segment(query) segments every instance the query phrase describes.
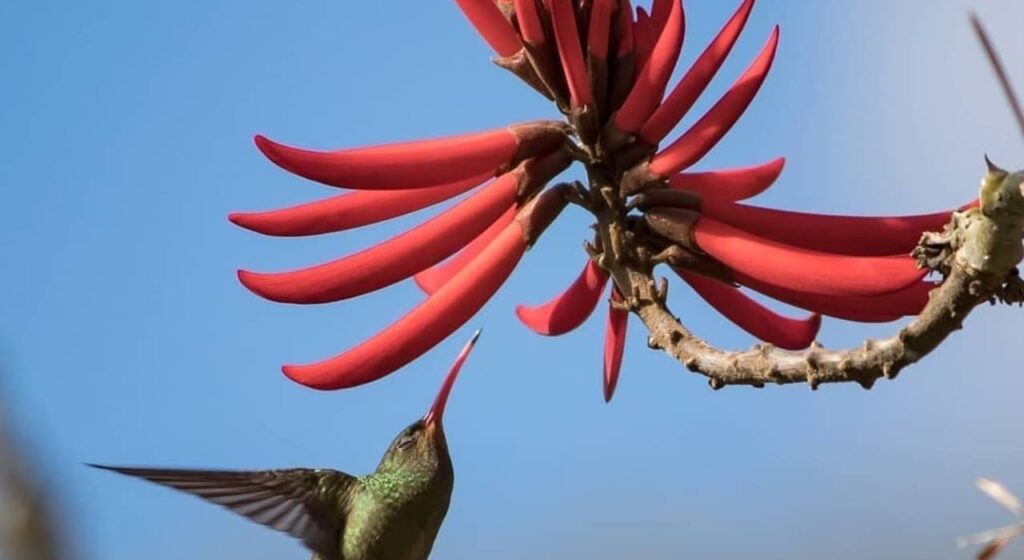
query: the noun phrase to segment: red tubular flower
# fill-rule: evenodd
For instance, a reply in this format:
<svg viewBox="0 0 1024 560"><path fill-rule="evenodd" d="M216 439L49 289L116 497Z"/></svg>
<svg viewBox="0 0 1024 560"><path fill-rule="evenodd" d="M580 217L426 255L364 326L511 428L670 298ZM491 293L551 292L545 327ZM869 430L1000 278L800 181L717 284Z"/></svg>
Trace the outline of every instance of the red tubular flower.
<svg viewBox="0 0 1024 560"><path fill-rule="evenodd" d="M575 10L573 6L573 0L545 0L550 12L559 55L569 90L572 108L581 108L592 103L593 99L576 22Z"/></svg>
<svg viewBox="0 0 1024 560"><path fill-rule="evenodd" d="M587 65L591 89L593 93L595 106L598 113L607 113L609 97L609 60L608 60L613 23L612 18L615 11L617 0L595 0L590 15L587 37L588 44L587 55ZM594 135L597 131L590 131L589 134ZM600 119L596 114L593 119Z"/></svg>
<svg viewBox="0 0 1024 560"><path fill-rule="evenodd" d="M785 163L785 158L779 158L767 163L751 167L703 172L690 172L673 175L669 180L670 188L679 190L690 191L706 199L725 201L736 201L754 197L770 187L782 173Z"/></svg>
<svg viewBox="0 0 1024 560"><path fill-rule="evenodd" d="M660 35L665 28L670 18L670 14L674 7L673 4L681 6L683 0L652 0L652 7L650 13L653 27L656 33Z"/></svg>
<svg viewBox="0 0 1024 560"><path fill-rule="evenodd" d="M482 251L494 241L515 217L517 208L513 205L496 221L454 256L444 262L422 271L414 275L414 280L419 288L427 294L431 294L435 292L478 256Z"/></svg>
<svg viewBox="0 0 1024 560"><path fill-rule="evenodd" d="M530 45L543 45L547 40L542 22L537 9L536 0L515 0L515 10L518 17L519 28L524 40Z"/></svg>
<svg viewBox="0 0 1024 560"><path fill-rule="evenodd" d="M538 334L546 336L560 336L578 328L593 312L608 281L608 274L590 259L575 281L561 294L543 305L532 307L521 305L517 306L516 313L519 319L529 328Z"/></svg>
<svg viewBox="0 0 1024 560"><path fill-rule="evenodd" d="M641 7L636 7L636 18L633 27L633 36L635 59L635 67L638 72L644 67L657 39L657 35L649 16L646 10Z"/></svg>
<svg viewBox="0 0 1024 560"><path fill-rule="evenodd" d="M503 57L509 57L515 54L523 47L515 31L497 6L493 0L455 0L458 5L474 27L497 54Z"/></svg>
<svg viewBox="0 0 1024 560"><path fill-rule="evenodd" d="M554 122L537 121L486 132L429 140L329 152L319 152L288 147L271 141L262 136L256 136L256 145L273 162L286 170L311 180L332 186L360 189L402 189L445 184L486 173L493 173L503 166L515 163L534 155L548 153L558 147L564 140L564 126Z"/></svg>
<svg viewBox="0 0 1024 560"><path fill-rule="evenodd" d="M606 95L607 101L606 106L602 108L603 114L611 114L619 107L632 88L635 66L635 46L633 10L630 0L619 0L616 18L612 26L611 33L617 40L616 54L610 68Z"/></svg>
<svg viewBox="0 0 1024 560"><path fill-rule="evenodd" d="M699 247L734 271L768 284L796 291L831 296L874 296L901 290L922 279L927 272L918 268L910 256L861 257L817 252L768 240L708 218L701 218L694 231L694 238Z"/></svg>
<svg viewBox="0 0 1024 560"><path fill-rule="evenodd" d="M619 58L632 55L634 51L635 47L633 12L632 6L630 0L620 0L619 5L617 25L618 25L619 39L617 54Z"/></svg>
<svg viewBox="0 0 1024 560"><path fill-rule="evenodd" d="M843 297L796 291L767 283L738 273L735 279L741 284L779 301L827 316L858 322L890 322L905 316L918 315L927 303L930 291L939 285L931 282L917 282L904 289L885 294L867 297L849 296Z"/></svg>
<svg viewBox="0 0 1024 560"><path fill-rule="evenodd" d="M588 51L589 55L602 61L607 61L609 52L609 34L612 24L611 18L615 8L615 0L595 0L589 24L588 36Z"/></svg>
<svg viewBox="0 0 1024 560"><path fill-rule="evenodd" d="M648 144L655 145L662 140L690 109L718 71L735 44L747 21L754 5L754 0L744 0L738 10L688 71L683 78L640 130L639 138Z"/></svg>
<svg viewBox="0 0 1024 560"><path fill-rule="evenodd" d="M274 236L307 236L347 230L373 224L413 212L452 198L486 181L492 174L488 173L436 187L386 191L363 191L340 195L288 208L264 212L248 213L231 213L228 219L237 225L256 232Z"/></svg>
<svg viewBox="0 0 1024 560"><path fill-rule="evenodd" d="M616 304L621 304L623 300L617 289L613 288L606 327L603 358L603 390L605 402L610 402L617 386L623 357L628 324L628 312Z"/></svg>
<svg viewBox="0 0 1024 560"><path fill-rule="evenodd" d="M614 125L621 131L631 133L637 131L659 104L681 51L685 22L682 5L679 0L669 0L666 4L669 8L664 30L657 38L649 55L642 65L633 87L623 104L613 118Z"/></svg>
<svg viewBox="0 0 1024 560"><path fill-rule="evenodd" d="M677 269L678 274L703 299L725 317L745 331L761 340L787 350L800 350L806 348L815 340L821 324L821 316L815 313L804 319L794 319L783 316L765 307L733 287L711 278Z"/></svg>
<svg viewBox="0 0 1024 560"><path fill-rule="evenodd" d="M666 178L677 172L694 164L706 155L727 133L747 108L762 85L771 67L777 48L779 36L779 28L775 27L765 47L751 66L722 99L717 103L692 127L682 136L651 160L650 169L655 175Z"/></svg>
<svg viewBox="0 0 1024 560"><path fill-rule="evenodd" d="M816 251L865 256L883 256L899 254L909 254L925 231L939 231L948 221L952 210L938 213L912 216L877 217L822 215L787 211L749 206L711 198L703 202L700 212L705 216L771 240Z"/></svg>
<svg viewBox="0 0 1024 560"><path fill-rule="evenodd" d="M392 372L418 357L439 343L468 321L488 301L507 279L529 246L565 206L564 192L556 188L543 193L486 248L471 262L425 301L389 327L352 349L331 359L308 365L285 365L282 370L288 377L304 385L321 390L348 388L374 381Z"/></svg>

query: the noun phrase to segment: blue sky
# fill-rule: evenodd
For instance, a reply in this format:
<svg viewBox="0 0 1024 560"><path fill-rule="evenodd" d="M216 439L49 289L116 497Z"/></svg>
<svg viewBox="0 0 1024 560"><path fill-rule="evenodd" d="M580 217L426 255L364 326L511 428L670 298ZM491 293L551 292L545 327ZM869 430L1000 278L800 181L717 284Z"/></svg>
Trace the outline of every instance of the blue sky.
<svg viewBox="0 0 1024 560"><path fill-rule="evenodd" d="M972 488L975 476L997 477L1024 494L1024 455L1019 430L1021 393L1020 310L985 308L928 360L868 393L857 387L735 389L712 393L703 381L647 347L634 319L617 398L605 406L600 391L601 316L560 340L528 334L511 313L516 303L545 301L578 273L587 219L577 210L564 215L525 260L511 281L471 323L422 359L379 383L347 392L315 393L281 377L279 363L315 360L348 348L398 317L421 297L409 282L351 302L302 308L263 302L236 284L234 269L275 270L317 262L357 250L421 220L427 213L341 235L278 240L243 232L225 221L229 211L277 207L326 195L330 190L285 174L261 158L250 140L257 131L300 146L343 147L450 134L555 114L544 101L488 62L488 51L451 2L360 2L342 1L66 2L13 0L0 5L0 186L0 244L6 263L0 282L0 364L24 439L61 504L81 559L305 558L297 543L185 495L81 467L81 461L232 468L331 466L355 473L370 471L393 435L425 410L457 349L476 327L486 330L452 397L446 424L458 476L452 506L435 548L436 558L889 558L958 558L954 536L1006 522L1004 513ZM1024 6L1012 0L762 2L713 91L719 94L746 65L777 22L784 30L776 67L750 112L701 167L744 165L787 155L787 172L761 201L764 205L847 213L912 213L954 206L974 196L985 152L1007 167L1021 167L1024 146L966 23L967 8L978 8L1023 88L1024 47L1016 37ZM723 347L745 347L752 342L677 285L671 306L696 331ZM733 3L690 0L684 62L691 61L733 9ZM821 339L828 345L850 344L894 330L827 321Z"/></svg>

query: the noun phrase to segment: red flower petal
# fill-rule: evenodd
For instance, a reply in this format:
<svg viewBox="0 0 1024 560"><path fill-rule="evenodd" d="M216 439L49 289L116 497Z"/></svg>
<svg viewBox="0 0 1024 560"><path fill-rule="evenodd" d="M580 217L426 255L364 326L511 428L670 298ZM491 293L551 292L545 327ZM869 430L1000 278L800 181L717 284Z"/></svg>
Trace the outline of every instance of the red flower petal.
<svg viewBox="0 0 1024 560"><path fill-rule="evenodd" d="M707 154L727 133L747 108L762 85L771 67L777 48L780 29L776 26L764 48L751 66L722 98L695 124L681 137L651 160L650 169L658 176L667 177L694 164Z"/></svg>
<svg viewBox="0 0 1024 560"><path fill-rule="evenodd" d="M643 7L636 7L636 18L633 27L633 33L634 51L635 59L634 63L638 75L644 66L652 50L657 39L657 34L650 19L650 17Z"/></svg>
<svg viewBox="0 0 1024 560"><path fill-rule="evenodd" d="M922 279L928 271L918 269L910 256L871 257L839 255L808 250L765 239L706 217L701 217L694 229L694 238L700 248L733 270L756 280L795 291L838 296L872 296L901 290Z"/></svg>
<svg viewBox="0 0 1024 560"><path fill-rule="evenodd" d="M509 57L517 53L523 47L514 29L496 5L493 0L455 0L458 5L474 27L497 54L503 57Z"/></svg>
<svg viewBox="0 0 1024 560"><path fill-rule="evenodd" d="M612 14L615 8L615 0L595 0L594 6L591 15L588 33L588 51L591 57L604 61L608 60L608 55L610 32L612 23L611 20Z"/></svg>
<svg viewBox="0 0 1024 560"><path fill-rule="evenodd" d="M263 234L277 236L303 236L342 231L376 223L407 214L452 198L486 181L492 174L488 173L464 180L434 187L387 191L362 191L340 195L287 208L269 211L249 213L231 213L228 219L241 227Z"/></svg>
<svg viewBox="0 0 1024 560"><path fill-rule="evenodd" d="M517 306L516 313L521 322L536 333L547 336L557 336L565 334L579 327L592 313L597 305L608 279L607 273L589 258L587 264L573 283L562 293L543 305L532 307L521 305Z"/></svg>
<svg viewBox="0 0 1024 560"><path fill-rule="evenodd" d="M708 217L773 241L817 251L849 255L880 256L910 253L917 244L924 231L941 231L944 225L950 221L952 210L938 213L908 216L877 217L826 215L786 211L739 204L710 198L701 205L701 213Z"/></svg>
<svg viewBox="0 0 1024 560"><path fill-rule="evenodd" d="M769 309L746 295L738 289L711 278L677 269L677 274L694 289L696 293L726 318L756 338L787 350L800 350L806 348L815 340L821 324L821 316L816 313L804 319L795 319L783 316Z"/></svg>
<svg viewBox="0 0 1024 560"><path fill-rule="evenodd" d="M541 45L546 43L547 39L544 32L544 27L537 8L536 0L515 0L515 10L520 31L525 41L531 45Z"/></svg>
<svg viewBox="0 0 1024 560"><path fill-rule="evenodd" d="M628 324L628 312L610 304L606 327L603 357L603 390L605 401L610 402L617 386L623 358ZM613 287L611 300L617 302L622 302L622 298L617 289Z"/></svg>
<svg viewBox="0 0 1024 560"><path fill-rule="evenodd" d="M735 44L748 19L754 4L754 0L744 0L736 12L659 107L654 112L640 130L639 138L651 146L656 145L664 139L690 109L718 71Z"/></svg>
<svg viewBox="0 0 1024 560"><path fill-rule="evenodd" d="M508 209L501 217L452 257L446 261L424 270L414 275L414 280L418 287L428 295L435 292L478 256L486 247L490 245L514 218L518 209L514 206Z"/></svg>
<svg viewBox="0 0 1024 560"><path fill-rule="evenodd" d="M633 53L634 49L634 24L632 15L633 13L630 0L620 0L619 5L618 20L618 24L619 41L617 49L617 57L622 58Z"/></svg>
<svg viewBox="0 0 1024 560"><path fill-rule="evenodd" d="M265 298L278 302L310 304L338 301L367 293L393 284L437 263L456 252L467 240L479 235L516 201L517 191L522 175L516 171L502 176L490 185L436 217L406 232L365 250L331 262L295 271L268 274L239 271L239 279L248 289Z"/></svg>
<svg viewBox="0 0 1024 560"><path fill-rule="evenodd" d="M660 102L679 56L682 45L685 22L682 5L679 0L669 0L666 4L670 9L664 32L660 34L654 44L651 52L636 78L635 83L630 93L614 117L614 124L621 131L631 133L637 131L651 115Z"/></svg>
<svg viewBox="0 0 1024 560"><path fill-rule="evenodd" d="M579 108L592 103L592 94L576 21L575 11L572 0L545 0L551 13L554 32L561 62L568 86L570 95L570 101L573 108Z"/></svg>
<svg viewBox="0 0 1024 560"><path fill-rule="evenodd" d="M285 375L297 382L315 389L330 390L353 387L377 380L395 371L431 349L468 321L486 303L508 278L527 249L522 229L518 222L514 222L470 264L435 293L400 319L376 335L342 354L324 361L307 365L287 365L283 367Z"/></svg>
<svg viewBox="0 0 1024 560"><path fill-rule="evenodd" d="M669 178L669 186L674 189L691 191L706 199L735 201L753 197L770 187L782 173L785 163L785 158L779 158L767 163L751 167L701 172L694 172L675 174Z"/></svg>
<svg viewBox="0 0 1024 560"><path fill-rule="evenodd" d="M673 8L673 4L681 4L683 0L653 0L650 13L652 24L656 33L661 34L670 18L670 14Z"/></svg>
<svg viewBox="0 0 1024 560"><path fill-rule="evenodd" d="M801 292L784 288L754 279L742 274L736 274L736 281L741 284L779 301L814 312L841 319L860 322L890 322L905 316L911 316L919 314L927 304L930 291L939 286L935 283L921 281L896 292L873 296L847 296L843 297Z"/></svg>
<svg viewBox="0 0 1024 560"><path fill-rule="evenodd" d="M325 152L298 149L275 143L262 136L256 136L257 147L273 162L284 169L308 179L332 186L362 189L403 189L445 184L496 171L501 166L509 163L516 157L523 159L528 156L553 151L564 141L564 128L560 123L534 122L483 132L426 140Z"/></svg>

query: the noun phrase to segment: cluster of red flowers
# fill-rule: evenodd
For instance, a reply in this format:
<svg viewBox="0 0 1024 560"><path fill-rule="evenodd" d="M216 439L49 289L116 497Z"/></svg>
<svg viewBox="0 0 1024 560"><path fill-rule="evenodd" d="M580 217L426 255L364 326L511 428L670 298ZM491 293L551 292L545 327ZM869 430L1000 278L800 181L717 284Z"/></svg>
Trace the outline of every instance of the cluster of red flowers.
<svg viewBox="0 0 1024 560"><path fill-rule="evenodd" d="M708 87L746 25L755 0L745 0L678 83L667 87L684 43L685 19L682 0L654 0L649 12L624 0L455 0L498 57L498 61L557 104L569 122L534 121L492 131L422 141L326 152L294 149L257 136L256 145L273 163L304 178L355 191L288 209L230 215L234 224L272 236L306 236L348 230L403 215L473 191L468 197L432 219L381 244L331 262L296 271L273 273L239 272L240 281L254 293L274 301L305 304L332 302L365 294L412 277L429 297L388 328L347 352L316 364L284 366L287 377L318 390L346 388L379 379L422 355L468 321L504 283L526 251L567 204L567 185L547 186L584 151L607 163L622 200L642 193L643 202L622 207L639 209L658 232L657 223L689 222L687 242L723 265L736 283L813 313L805 318L785 318L747 296L733 284L679 268L678 274L720 313L759 339L792 350L812 344L824 315L862 322L889 321L921 311L933 286L909 256L923 231L941 229L950 212L904 217L844 217L788 212L738 204L768 188L782 172L784 159L739 169L687 172L725 136L754 98L771 68L780 36L777 26L754 62L706 114L664 149L659 146ZM593 313L606 289L609 274L589 258L578 278L563 293L544 305L516 309L521 322L542 335L561 335L578 327ZM611 289L604 357L605 398L611 399L621 365L627 320L617 289Z"/></svg>

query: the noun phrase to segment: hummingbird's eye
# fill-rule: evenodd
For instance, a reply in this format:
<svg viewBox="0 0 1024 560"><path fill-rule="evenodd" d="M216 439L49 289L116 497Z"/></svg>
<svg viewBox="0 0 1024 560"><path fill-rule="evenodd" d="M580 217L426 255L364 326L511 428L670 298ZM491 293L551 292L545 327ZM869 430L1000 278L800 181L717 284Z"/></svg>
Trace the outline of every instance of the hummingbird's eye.
<svg viewBox="0 0 1024 560"><path fill-rule="evenodd" d="M416 439L413 434L406 434L398 441L397 445L398 449L406 449L413 445Z"/></svg>

